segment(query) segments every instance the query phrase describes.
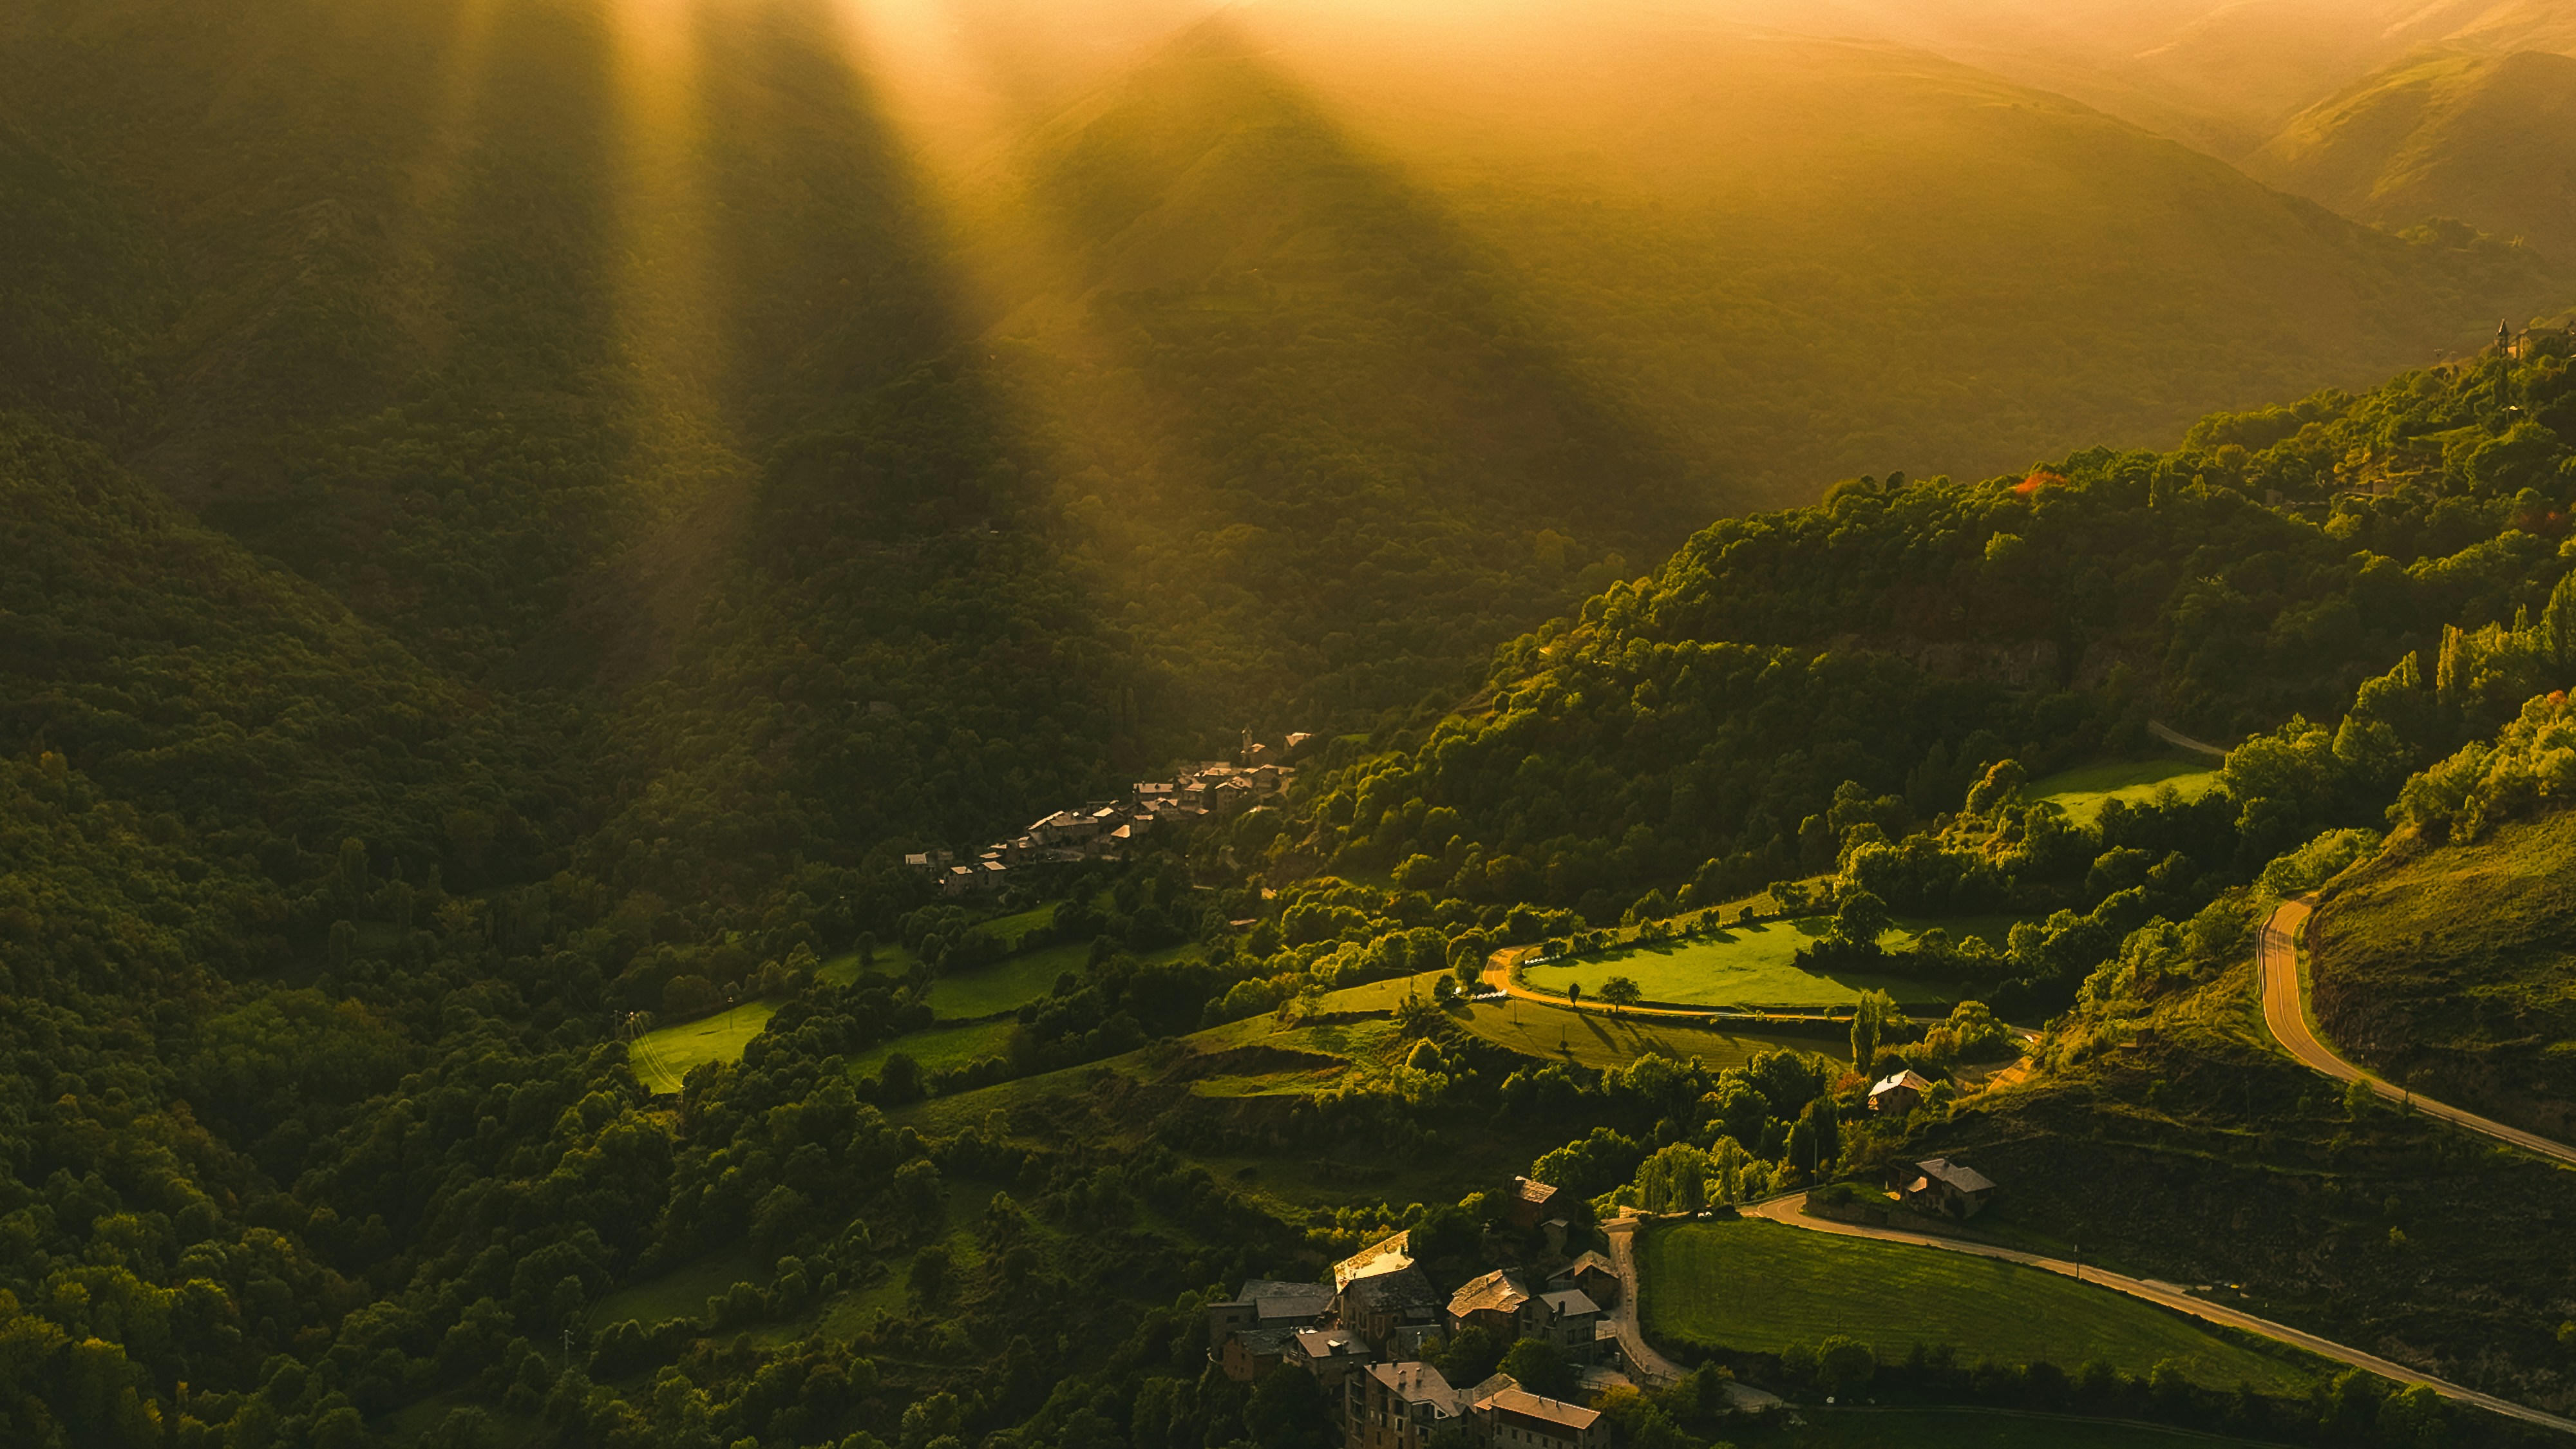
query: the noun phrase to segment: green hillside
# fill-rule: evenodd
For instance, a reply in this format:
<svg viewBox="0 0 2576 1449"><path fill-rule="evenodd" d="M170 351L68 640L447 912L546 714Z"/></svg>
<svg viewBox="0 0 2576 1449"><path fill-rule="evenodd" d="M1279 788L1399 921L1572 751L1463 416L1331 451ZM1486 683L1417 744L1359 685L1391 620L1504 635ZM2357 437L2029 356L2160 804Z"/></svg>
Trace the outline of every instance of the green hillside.
<svg viewBox="0 0 2576 1449"><path fill-rule="evenodd" d="M2511 54L2438 53L2410 58L2372 75L2299 115L2245 163L2253 175L2355 217L2397 229L2445 216L2565 259L2576 252L2576 56L2520 50Z"/></svg>
<svg viewBox="0 0 2576 1449"><path fill-rule="evenodd" d="M2418 373L2371 394L2207 420L2175 454L2088 452L2016 480L1842 485L1824 507L1724 522L1700 533L1660 571L1498 651L1487 691L1465 707L1387 735L1319 785L1271 850L1284 869L1384 870L1426 894L1565 905L1604 925L1651 891L1690 906L1833 865L1856 827L1896 840L1953 812L1994 762L2015 760L2011 791L2058 766L2146 748L2151 721L2222 737L2339 715L2359 689L2386 742L2343 741L2348 786L2312 780L2297 812L2267 819L2219 791L2121 811L2120 820L2165 819L2133 849L2225 852L2206 831L2247 831L2242 871L2333 817L2367 825L2407 771L2496 726L2560 675L2519 621L2548 603L2564 564L2540 533L2567 483L2568 445L2504 398L2527 395L2555 421L2568 372L2554 357L2518 367L2492 353L2475 367ZM2073 855L2052 870L2063 888L2016 898L2001 880L1905 871L1903 910L1942 914L2100 899ZM2106 807L2074 834L2126 831ZM2391 491L2357 491L2394 472L2411 480ZM2238 488L2299 501L2267 510Z"/></svg>
<svg viewBox="0 0 2576 1449"><path fill-rule="evenodd" d="M2409 781L2392 816L2407 825L2385 852L2336 884L2311 933L2314 1011L2329 1040L2393 1082L2562 1139L2576 1123L2576 992L2571 992L2569 865L2576 860L2576 828L2560 806L2569 784L2568 715L2563 694L2534 699L2493 741L2478 740Z"/></svg>
<svg viewBox="0 0 2576 1449"><path fill-rule="evenodd" d="M2571 1002L2569 932L2576 910L2564 887L2576 850L2568 820L2554 817L2504 826L2481 842L2397 851L2351 878L2336 892L2314 931L2314 1009L2328 1039L2392 1081L2545 1134L2566 1137L2576 1119L2576 1002Z"/></svg>
<svg viewBox="0 0 2576 1449"><path fill-rule="evenodd" d="M1439 255L1511 306L1531 365L1617 405L1611 416L1694 463L1692 503L1805 501L1819 478L1889 470L1980 476L2087 443L2164 444L2201 413L2330 385L2360 386L2440 348L2492 332L2484 314L2554 310L2567 285L2502 252L2375 236L2248 182L2232 169L2057 97L1904 47L1796 38L1630 15L1606 26L1542 5L1479 34L1463 67L1439 21L1309 3L1246 10L1054 124L1125 148L1114 209L1069 212L1080 287L1101 299L1143 290L1201 314L1243 307L1268 278L1301 310L1329 295L1324 278L1375 272L1371 239L1337 218L1363 197L1316 157L1356 155L1440 230ZM1598 470L1628 491L1635 466L1603 460ZM1510 444L1518 429L1477 438L1480 449Z"/></svg>

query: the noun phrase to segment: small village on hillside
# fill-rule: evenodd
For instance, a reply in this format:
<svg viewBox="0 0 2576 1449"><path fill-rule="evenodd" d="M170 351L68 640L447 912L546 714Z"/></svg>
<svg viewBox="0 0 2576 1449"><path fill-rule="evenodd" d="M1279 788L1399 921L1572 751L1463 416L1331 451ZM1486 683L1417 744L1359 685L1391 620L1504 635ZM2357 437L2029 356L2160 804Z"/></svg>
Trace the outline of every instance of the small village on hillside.
<svg viewBox="0 0 2576 1449"><path fill-rule="evenodd" d="M1519 1176L1507 1191L1503 1225L1544 1244L1531 1267L1494 1268L1443 1295L1411 1253L1410 1232L1398 1232L1333 1265L1330 1283L1249 1279L1233 1299L1207 1305L1210 1356L1230 1379L1250 1383L1282 1365L1314 1375L1346 1449L1418 1449L1465 1440L1484 1449L1607 1449L1611 1428L1604 1415L1581 1400L1630 1383L1611 1309L1621 1301L1621 1277L1608 1256L1572 1241L1578 1231L1597 1237L1588 1213L1560 1214L1559 1188ZM1499 1369L1470 1386L1453 1385L1424 1350L1475 1331L1498 1343L1538 1345L1540 1362L1575 1373L1564 1398L1551 1396Z"/></svg>
<svg viewBox="0 0 2576 1449"><path fill-rule="evenodd" d="M1253 742L1248 729L1236 758L1181 766L1166 780L1137 782L1119 798L1087 801L1058 810L1031 823L1019 836L989 844L972 862L958 860L954 852L939 850L907 854L906 867L935 880L943 896L957 897L999 891L1013 882L1013 872L1027 867L1122 859L1155 831L1206 818L1228 818L1255 803L1276 798L1289 788L1298 772L1290 761L1314 738L1310 733L1291 732L1277 745Z"/></svg>

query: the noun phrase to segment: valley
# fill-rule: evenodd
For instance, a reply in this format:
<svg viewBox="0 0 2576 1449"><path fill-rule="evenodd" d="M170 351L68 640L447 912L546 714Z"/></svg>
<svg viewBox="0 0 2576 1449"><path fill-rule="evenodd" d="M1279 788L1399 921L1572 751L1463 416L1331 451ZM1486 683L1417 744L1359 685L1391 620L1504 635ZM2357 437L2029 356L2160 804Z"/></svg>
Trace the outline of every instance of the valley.
<svg viewBox="0 0 2576 1449"><path fill-rule="evenodd" d="M2570 841L2576 839L2576 211L2564 155L2576 30L2552 0L1578 5L1562 0L939 0L26 0L0 16L0 1443L43 1449L1838 1449L1891 1444L2535 1446L2576 1432Z"/></svg>

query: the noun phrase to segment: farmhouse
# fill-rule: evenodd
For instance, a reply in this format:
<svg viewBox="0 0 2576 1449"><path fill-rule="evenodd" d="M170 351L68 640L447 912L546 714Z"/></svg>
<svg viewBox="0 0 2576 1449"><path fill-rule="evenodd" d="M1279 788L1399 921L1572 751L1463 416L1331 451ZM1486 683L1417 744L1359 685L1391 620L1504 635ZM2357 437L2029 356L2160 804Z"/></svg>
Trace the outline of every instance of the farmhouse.
<svg viewBox="0 0 2576 1449"><path fill-rule="evenodd" d="M1932 1083L1910 1068L1882 1079L1872 1086L1868 1098L1870 1111L1901 1114L1912 1110L1931 1089Z"/></svg>
<svg viewBox="0 0 2576 1449"><path fill-rule="evenodd" d="M1901 1202L1906 1206L1959 1219L1971 1217L1984 1206L1997 1185L1972 1168L1937 1157L1892 1170L1891 1183Z"/></svg>

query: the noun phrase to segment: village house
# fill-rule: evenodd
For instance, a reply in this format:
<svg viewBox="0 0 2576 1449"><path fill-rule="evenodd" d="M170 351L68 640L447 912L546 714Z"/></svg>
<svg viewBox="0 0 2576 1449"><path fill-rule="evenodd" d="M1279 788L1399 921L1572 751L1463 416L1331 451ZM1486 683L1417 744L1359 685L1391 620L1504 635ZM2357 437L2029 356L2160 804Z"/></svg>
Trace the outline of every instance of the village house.
<svg viewBox="0 0 2576 1449"><path fill-rule="evenodd" d="M1460 1422L1466 1410L1465 1397L1449 1385L1437 1369L1420 1362L1377 1363L1350 1377L1344 1417L1347 1449L1423 1449L1433 1434Z"/></svg>
<svg viewBox="0 0 2576 1449"><path fill-rule="evenodd" d="M1379 1354L1392 1358L1416 1353L1423 1340L1441 1330L1444 1300L1408 1254L1409 1234L1397 1233L1335 1265L1335 1310L1341 1325L1361 1335Z"/></svg>
<svg viewBox="0 0 2576 1449"><path fill-rule="evenodd" d="M1531 1394L1506 1378L1502 1380L1511 1386L1487 1390L1482 1384L1468 1409L1471 1430L1479 1443L1491 1449L1607 1449L1611 1426L1599 1410Z"/></svg>
<svg viewBox="0 0 2576 1449"><path fill-rule="evenodd" d="M1569 1359L1577 1363L1591 1363L1602 1336L1600 1331L1608 1322L1607 1313L1581 1289L1564 1289L1541 1294L1538 1300L1539 1320L1537 1331L1528 1335L1552 1343Z"/></svg>
<svg viewBox="0 0 2576 1449"><path fill-rule="evenodd" d="M1523 1176L1515 1176L1508 1201L1507 1216L1514 1226L1526 1230L1535 1228L1551 1214L1549 1210L1559 1190L1552 1185Z"/></svg>
<svg viewBox="0 0 2576 1449"><path fill-rule="evenodd" d="M1579 1288L1593 1301L1605 1307L1616 1307L1621 1294L1621 1283L1613 1263L1597 1250L1587 1250L1548 1277L1550 1289Z"/></svg>
<svg viewBox="0 0 2576 1449"><path fill-rule="evenodd" d="M1868 1099L1869 1108L1874 1112L1902 1114L1911 1111L1931 1089L1932 1083L1913 1070L1908 1069L1883 1078L1872 1086Z"/></svg>
<svg viewBox="0 0 2576 1449"><path fill-rule="evenodd" d="M1336 1423L1348 1431L1344 1419L1348 1410L1350 1380L1373 1360L1374 1354L1367 1342L1351 1329L1336 1327L1296 1330L1296 1350L1285 1360L1301 1367L1317 1378Z"/></svg>
<svg viewBox="0 0 2576 1449"><path fill-rule="evenodd" d="M1969 1218L1982 1209L1997 1185L1972 1168L1938 1157L1891 1169L1891 1186L1904 1206L1959 1219Z"/></svg>
<svg viewBox="0 0 2576 1449"><path fill-rule="evenodd" d="M1219 1367L1231 1380L1247 1383L1255 1381L1274 1366L1300 1353L1297 1342L1298 1330L1290 1328L1242 1329L1228 1334L1217 1353Z"/></svg>
<svg viewBox="0 0 2576 1449"><path fill-rule="evenodd" d="M1228 1335L1239 1330L1296 1329L1318 1326L1332 1310L1335 1289L1323 1283L1249 1279L1234 1299L1207 1305L1206 1313L1211 1349L1220 1349Z"/></svg>
<svg viewBox="0 0 2576 1449"><path fill-rule="evenodd" d="M1472 1280L1451 1296L1446 1312L1451 1332L1456 1333L1471 1327L1481 1327L1507 1338L1528 1337L1536 1316L1537 1297L1516 1273L1509 1270L1495 1270Z"/></svg>

